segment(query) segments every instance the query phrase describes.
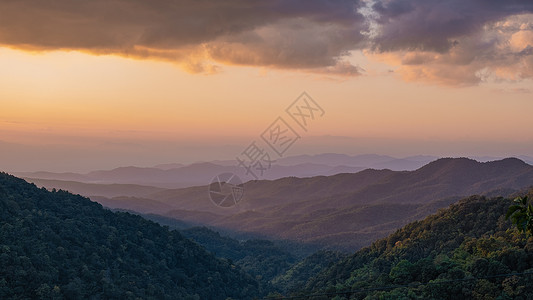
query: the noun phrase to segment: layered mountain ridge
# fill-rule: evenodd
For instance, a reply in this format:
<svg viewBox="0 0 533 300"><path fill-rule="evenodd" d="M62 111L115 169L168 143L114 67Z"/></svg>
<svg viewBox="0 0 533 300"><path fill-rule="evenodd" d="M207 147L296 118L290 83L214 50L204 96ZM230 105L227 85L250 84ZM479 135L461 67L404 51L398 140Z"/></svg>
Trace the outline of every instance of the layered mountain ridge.
<svg viewBox="0 0 533 300"><path fill-rule="evenodd" d="M133 210L142 213L157 214L193 223L217 227L234 231L244 231L268 238L287 239L316 244L337 249L356 250L410 222L424 217L468 195L497 193L504 196L530 186L533 182L533 167L521 160L513 158L481 163L467 158L445 158L436 160L413 171L399 171L368 169L355 173L343 173L330 176L318 176L305 178L287 177L274 180L252 180L244 184L245 196L237 206L227 209L222 209L214 205L209 199L206 186L172 189L135 186L140 194L134 195L132 187L127 186L123 196L115 196L120 193L120 186L104 186L109 189L115 189L107 196L96 196L88 194L97 187L103 190L103 186L83 186L86 195L110 208ZM52 182L40 182L47 187L66 188L60 184Z"/></svg>

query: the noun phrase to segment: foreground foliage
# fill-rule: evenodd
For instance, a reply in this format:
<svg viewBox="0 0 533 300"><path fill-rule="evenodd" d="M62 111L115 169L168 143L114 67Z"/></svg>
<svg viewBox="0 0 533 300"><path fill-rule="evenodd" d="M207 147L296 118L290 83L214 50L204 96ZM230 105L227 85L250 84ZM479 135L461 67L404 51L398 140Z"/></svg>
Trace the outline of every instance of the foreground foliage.
<svg viewBox="0 0 533 300"><path fill-rule="evenodd" d="M217 259L197 244L185 238L178 231L171 231L155 223L128 213L114 213L86 198L61 191L47 191L5 173L0 173L0 299L25 299L34 298L49 299L203 299L224 299L231 297L238 299L250 299L260 294L258 282L227 260Z"/></svg>
<svg viewBox="0 0 533 300"><path fill-rule="evenodd" d="M509 207L508 211L506 215L506 219L511 219L514 225L516 225L517 229L522 232L528 232L529 234L533 234L533 205L530 203L528 203L528 196L523 197L518 197L512 202L516 203L510 207Z"/></svg>
<svg viewBox="0 0 533 300"><path fill-rule="evenodd" d="M380 240L335 264L311 279L299 294L320 293L333 293L345 291L355 291L341 295L325 295L311 299L327 299L335 297L339 299L517 299L533 299L533 275L511 274L516 273L533 273L533 240L511 226L510 222L505 220L505 215L512 201L507 199L474 196L463 200L447 209L429 217L422 221L413 222L386 238Z"/></svg>

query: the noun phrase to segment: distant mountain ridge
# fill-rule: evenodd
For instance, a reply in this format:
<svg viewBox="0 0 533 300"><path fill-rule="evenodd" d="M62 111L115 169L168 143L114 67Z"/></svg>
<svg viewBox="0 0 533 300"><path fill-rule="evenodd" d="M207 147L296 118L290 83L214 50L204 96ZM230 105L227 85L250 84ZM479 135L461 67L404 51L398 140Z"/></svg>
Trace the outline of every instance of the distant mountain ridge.
<svg viewBox="0 0 533 300"><path fill-rule="evenodd" d="M85 174L71 173L35 172L20 172L14 174L26 178L48 180L75 181L85 183L108 184L125 184L148 185L163 188L178 188L208 184L214 176L221 173L229 172L240 174L245 181L252 179L247 177L236 161L231 160L223 161L199 162L187 165L177 163L163 164L152 167L121 167L110 170L93 171ZM272 180L290 176L303 177L328 176L346 172L354 173L367 168L399 170L414 170L437 158L432 156L416 156L398 159L390 156L369 154L352 156L341 154L327 154L291 156L276 160L268 171L263 174L263 179Z"/></svg>
<svg viewBox="0 0 533 300"><path fill-rule="evenodd" d="M108 207L134 210L143 213L150 213L183 220L190 223L210 225L236 231L245 231L267 237L303 241L339 249L354 250L366 245L411 221L422 218L456 201L462 197L474 194L498 194L504 196L533 185L533 167L518 159L512 158L482 163L468 158L442 158L413 171L397 171L368 169L355 173L344 173L331 176L318 176L306 178L289 177L273 180L253 180L244 184L245 195L237 207L221 209L213 205L208 198L206 185L179 189L163 189L137 196L119 197L93 197Z"/></svg>
<svg viewBox="0 0 533 300"><path fill-rule="evenodd" d="M238 166L237 162L233 160L218 160L209 162L199 162L186 165L178 163L161 164L153 167L120 167L115 169L94 171L84 174L70 172L66 173L58 173L42 171L38 172L19 172L14 174L24 178L44 180L74 181L83 183L100 184L131 184L157 187L162 188L180 188L207 184L216 174L230 172L238 174L245 181L255 178L245 176L244 170ZM368 154L350 156L345 154L325 153L324 154L291 156L277 159L270 169L264 173L262 179L273 180L289 176L302 177L329 176L341 173L355 173L365 169L387 169L395 171L412 171L438 159L438 157L425 155L421 155L399 158L384 155ZM492 161L501 159L492 157L473 158L482 161ZM533 165L533 158L521 155L519 158Z"/></svg>

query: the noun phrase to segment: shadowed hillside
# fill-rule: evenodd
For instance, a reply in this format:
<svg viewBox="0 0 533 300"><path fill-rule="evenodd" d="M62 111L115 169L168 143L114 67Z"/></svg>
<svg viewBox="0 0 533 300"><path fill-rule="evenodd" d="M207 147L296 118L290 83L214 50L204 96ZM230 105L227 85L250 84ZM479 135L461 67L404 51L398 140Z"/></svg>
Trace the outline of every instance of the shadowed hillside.
<svg viewBox="0 0 533 300"><path fill-rule="evenodd" d="M162 191L147 197L172 205L186 211L206 211L220 216L207 215L189 219L187 213L167 212L165 215L232 229L259 233L269 236L323 244L333 248L354 249L367 245L371 242L414 220L420 219L456 201L462 197L474 194L489 194L494 191L503 196L533 185L533 167L517 159L512 159L483 163L464 158L454 159L450 158L437 160L415 171L365 170L355 174L342 174L309 178L284 178L272 181L250 181L245 184L245 197L237 207L229 210L221 210L211 204L205 195L205 188L198 187L194 188Z"/></svg>
<svg viewBox="0 0 533 300"><path fill-rule="evenodd" d="M407 223L427 216L465 196L476 194L495 194L503 196L533 185L533 167L515 158L482 163L466 158L447 158L434 161L414 171L399 171L367 169L360 172L306 178L288 177L275 180L255 180L244 183L245 194L239 205L231 208L221 209L213 205L207 195L207 186L176 189L165 189L146 194L147 188L135 186L144 193L138 196L118 197L92 197L108 207L132 210L142 213L153 213L197 224L203 224L238 231L244 231L278 239L289 239L318 244L334 249L354 250L370 244L373 240L383 237Z"/></svg>
<svg viewBox="0 0 533 300"><path fill-rule="evenodd" d="M103 209L101 205L85 198L62 191L49 192L5 173L0 173L0 270L0 298L32 299L80 299L84 298L99 299L224 299L229 296L238 299L249 299L259 295L258 282L227 260L217 259L195 243L185 238L176 231L171 231L155 223L128 213L116 213Z"/></svg>

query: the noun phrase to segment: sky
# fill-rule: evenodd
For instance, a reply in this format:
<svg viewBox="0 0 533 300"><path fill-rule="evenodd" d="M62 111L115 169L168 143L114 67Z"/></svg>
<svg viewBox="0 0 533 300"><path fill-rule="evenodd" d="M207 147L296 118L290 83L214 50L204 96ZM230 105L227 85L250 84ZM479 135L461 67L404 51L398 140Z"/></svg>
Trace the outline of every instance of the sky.
<svg viewBox="0 0 533 300"><path fill-rule="evenodd" d="M130 165L147 166L163 163L233 159L254 141L269 149L260 137L279 116L301 137L283 155L313 154L330 152L352 154L374 153L402 157L420 154L442 156L498 156L533 155L533 2L529 0L377 0L373 1L315 0L177 0L173 1L109 0L78 1L66 0L0 1L0 171L85 171ZM304 91L324 112L312 117L304 130L286 111Z"/></svg>

